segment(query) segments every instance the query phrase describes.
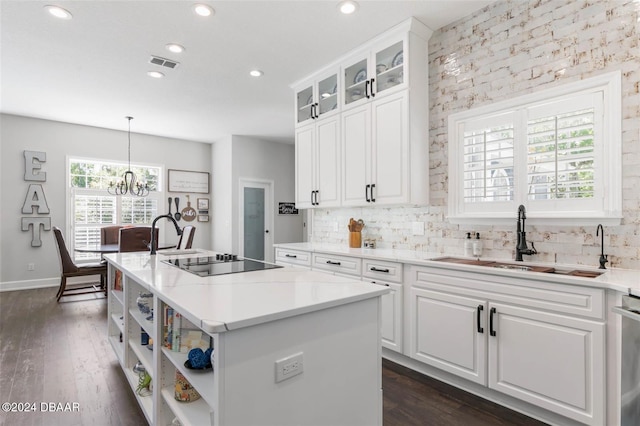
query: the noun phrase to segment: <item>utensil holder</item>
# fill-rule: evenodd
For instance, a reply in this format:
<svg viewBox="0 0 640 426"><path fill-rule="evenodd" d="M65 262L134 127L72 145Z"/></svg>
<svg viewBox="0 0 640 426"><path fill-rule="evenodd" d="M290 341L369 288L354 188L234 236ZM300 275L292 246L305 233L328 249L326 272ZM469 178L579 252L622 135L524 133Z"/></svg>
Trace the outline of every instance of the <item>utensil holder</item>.
<svg viewBox="0 0 640 426"><path fill-rule="evenodd" d="M352 248L360 248L362 243L362 236L361 232L350 232L349 235L349 247Z"/></svg>

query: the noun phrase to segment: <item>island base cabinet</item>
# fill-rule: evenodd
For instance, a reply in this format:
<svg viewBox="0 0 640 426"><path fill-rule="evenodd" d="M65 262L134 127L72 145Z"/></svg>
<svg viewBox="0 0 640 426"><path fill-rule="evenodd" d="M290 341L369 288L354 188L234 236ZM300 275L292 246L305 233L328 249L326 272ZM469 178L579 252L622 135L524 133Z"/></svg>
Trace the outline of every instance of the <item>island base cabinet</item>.
<svg viewBox="0 0 640 426"><path fill-rule="evenodd" d="M381 356L379 315L380 309L380 297L366 300L254 326L221 333L215 354L219 387L218 408L215 413L215 425L253 425L269 423L282 426L311 424L338 425L382 425ZM276 383L276 362L302 353L301 373Z"/></svg>
<svg viewBox="0 0 640 426"><path fill-rule="evenodd" d="M496 334L489 336L488 377L489 387L584 423L592 425L604 424L605 361L604 356L604 324L507 305L492 303L489 312L490 331Z"/></svg>

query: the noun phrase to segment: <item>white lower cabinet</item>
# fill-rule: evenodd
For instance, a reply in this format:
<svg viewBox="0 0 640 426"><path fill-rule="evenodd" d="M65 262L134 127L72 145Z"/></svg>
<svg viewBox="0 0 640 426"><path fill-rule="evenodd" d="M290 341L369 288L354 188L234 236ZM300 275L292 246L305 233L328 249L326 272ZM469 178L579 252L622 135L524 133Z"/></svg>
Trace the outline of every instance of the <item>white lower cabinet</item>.
<svg viewBox="0 0 640 426"><path fill-rule="evenodd" d="M414 325L412 332L413 339L411 350L411 356L420 361L474 382L486 385L486 334L488 334L484 313L487 305L487 301L462 296L431 291L421 288L412 287L410 291L411 311L410 324Z"/></svg>
<svg viewBox="0 0 640 426"><path fill-rule="evenodd" d="M403 352L403 302L403 288L402 284L385 282L363 278L363 281L379 285L383 285L389 287L391 291L381 297L382 322L381 337L382 346L400 353Z"/></svg>
<svg viewBox="0 0 640 426"><path fill-rule="evenodd" d="M605 324L518 307L495 303L490 305L489 318L493 318L494 336L489 336L488 367L489 387L555 412L588 424L599 425L604 423L605 378L604 341Z"/></svg>
<svg viewBox="0 0 640 426"><path fill-rule="evenodd" d="M572 303L579 300L579 288L557 284L545 288L544 284L527 285L513 278L503 284L479 274L455 274L448 276L442 270L419 267L410 267L409 325L410 329L409 356L415 359L484 386L586 424L601 425L605 420L605 322L563 314L562 302ZM580 303L597 313L602 302L602 295L585 288ZM555 312L549 312L527 306L528 298L519 297L519 292L536 296L530 303L550 306ZM517 300L517 304L506 301Z"/></svg>

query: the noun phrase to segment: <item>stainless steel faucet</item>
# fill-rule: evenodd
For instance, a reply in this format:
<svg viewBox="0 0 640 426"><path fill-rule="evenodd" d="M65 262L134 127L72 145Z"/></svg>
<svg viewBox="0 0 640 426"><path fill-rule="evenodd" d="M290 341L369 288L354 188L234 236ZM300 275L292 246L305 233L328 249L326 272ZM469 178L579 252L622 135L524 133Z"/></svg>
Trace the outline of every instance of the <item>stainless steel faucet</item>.
<svg viewBox="0 0 640 426"><path fill-rule="evenodd" d="M527 243L526 238L525 225L526 213L524 205L520 205L518 209L517 234L516 261L523 261L522 255L533 255L538 253L532 241L532 249L529 249Z"/></svg>
<svg viewBox="0 0 640 426"><path fill-rule="evenodd" d="M600 231L602 231L601 240L601 254L599 260L599 265L600 263L599 269L606 269L605 264L608 262L607 255L604 254L604 231L603 227L600 223L597 227L596 237L597 236L599 236Z"/></svg>
<svg viewBox="0 0 640 426"><path fill-rule="evenodd" d="M153 220L151 230L150 254L151 256L156 254L158 242L157 243L155 235L156 223L160 218L166 218L172 221L176 229L177 235L180 236L182 232L177 222L173 217L174 216L168 214L158 216Z"/></svg>

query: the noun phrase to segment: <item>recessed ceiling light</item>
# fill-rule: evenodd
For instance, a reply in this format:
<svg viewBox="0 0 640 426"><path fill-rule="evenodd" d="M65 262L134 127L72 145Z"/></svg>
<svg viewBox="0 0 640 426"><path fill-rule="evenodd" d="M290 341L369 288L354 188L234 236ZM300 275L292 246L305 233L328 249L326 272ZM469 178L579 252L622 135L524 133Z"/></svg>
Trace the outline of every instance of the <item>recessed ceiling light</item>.
<svg viewBox="0 0 640 426"><path fill-rule="evenodd" d="M263 75L263 73L262 71L255 69L257 70L251 70L249 74L254 77L259 77Z"/></svg>
<svg viewBox="0 0 640 426"><path fill-rule="evenodd" d="M170 43L166 45L167 50L168 50L174 53L182 53L185 49L184 47L178 44L172 43Z"/></svg>
<svg viewBox="0 0 640 426"><path fill-rule="evenodd" d="M72 14L68 11L58 6L52 5L48 5L44 7L50 14L58 18L62 19L66 19L68 20L73 18Z"/></svg>
<svg viewBox="0 0 640 426"><path fill-rule="evenodd" d="M153 78L162 78L164 77L164 73L157 71L149 71L148 70L147 75Z"/></svg>
<svg viewBox="0 0 640 426"><path fill-rule="evenodd" d="M201 16L206 17L213 15L215 12L213 8L208 5L204 4L195 4L193 7L195 13Z"/></svg>
<svg viewBox="0 0 640 426"><path fill-rule="evenodd" d="M358 9L359 6L357 2L350 0L344 0L346 1L341 1L338 5L338 7L341 13L346 14L350 14L354 12Z"/></svg>

